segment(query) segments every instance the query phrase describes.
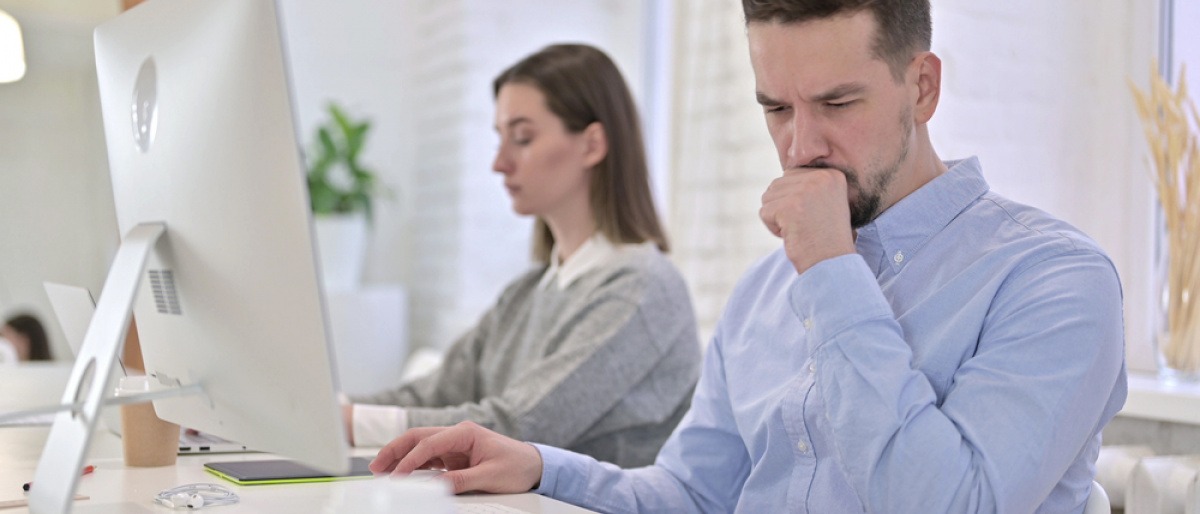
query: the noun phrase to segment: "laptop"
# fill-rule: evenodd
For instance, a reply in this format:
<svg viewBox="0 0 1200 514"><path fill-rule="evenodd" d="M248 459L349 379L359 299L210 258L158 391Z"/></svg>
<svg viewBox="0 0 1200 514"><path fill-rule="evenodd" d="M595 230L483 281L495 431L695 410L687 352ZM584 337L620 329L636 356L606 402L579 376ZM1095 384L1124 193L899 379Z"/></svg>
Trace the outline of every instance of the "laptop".
<svg viewBox="0 0 1200 514"><path fill-rule="evenodd" d="M87 288L44 282L44 287L53 310L73 355L78 355L95 309L95 300ZM179 454L233 453L254 451L241 444L185 428L180 430ZM120 409L111 407L101 409L100 424L117 436L121 436ZM114 366L110 383L117 384L120 378L126 376L125 368L118 355L118 366ZM48 416L49 421L53 421L53 416Z"/></svg>

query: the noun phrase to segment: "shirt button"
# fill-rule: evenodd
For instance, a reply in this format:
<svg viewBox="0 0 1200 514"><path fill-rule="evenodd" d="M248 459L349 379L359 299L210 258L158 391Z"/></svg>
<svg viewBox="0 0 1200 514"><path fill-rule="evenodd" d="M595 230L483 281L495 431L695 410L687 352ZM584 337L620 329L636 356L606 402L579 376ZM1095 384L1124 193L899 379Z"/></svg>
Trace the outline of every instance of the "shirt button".
<svg viewBox="0 0 1200 514"><path fill-rule="evenodd" d="M905 257L904 256L902 252L903 251L897 251L894 256L893 258L894 262L898 264L902 263Z"/></svg>
<svg viewBox="0 0 1200 514"><path fill-rule="evenodd" d="M806 330L811 330L812 328L812 322L811 318L807 318L803 320L803 325Z"/></svg>
<svg viewBox="0 0 1200 514"><path fill-rule="evenodd" d="M810 373L811 374L815 374L816 369L815 368L815 363L810 363L808 369Z"/></svg>
<svg viewBox="0 0 1200 514"><path fill-rule="evenodd" d="M804 442L802 441L797 443L797 448L801 453L805 453L805 455L808 451L808 445Z"/></svg>

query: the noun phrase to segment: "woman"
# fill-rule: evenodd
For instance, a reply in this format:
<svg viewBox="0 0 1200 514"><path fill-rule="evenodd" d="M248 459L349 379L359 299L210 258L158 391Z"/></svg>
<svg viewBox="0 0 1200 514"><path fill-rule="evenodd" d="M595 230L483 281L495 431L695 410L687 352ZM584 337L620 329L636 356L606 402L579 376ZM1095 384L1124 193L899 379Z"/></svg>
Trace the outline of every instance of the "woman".
<svg viewBox="0 0 1200 514"><path fill-rule="evenodd" d="M6 341L14 351L18 361L47 361L52 360L48 339L45 330L37 318L28 314L19 314L8 319L3 326L0 326L0 340Z"/></svg>
<svg viewBox="0 0 1200 514"><path fill-rule="evenodd" d="M410 427L450 425L469 420L515 438L561 446L625 467L648 465L688 407L692 389L698 377L700 355L691 303L682 276L664 255L669 245L654 210L636 110L625 83L613 62L603 52L585 45L554 45L528 57L503 72L493 83L500 145L492 167L502 175L515 212L536 217L533 250L538 266L512 282L478 324L451 346L439 371L390 391L357 398L344 411L352 443L361 446L383 445Z"/></svg>

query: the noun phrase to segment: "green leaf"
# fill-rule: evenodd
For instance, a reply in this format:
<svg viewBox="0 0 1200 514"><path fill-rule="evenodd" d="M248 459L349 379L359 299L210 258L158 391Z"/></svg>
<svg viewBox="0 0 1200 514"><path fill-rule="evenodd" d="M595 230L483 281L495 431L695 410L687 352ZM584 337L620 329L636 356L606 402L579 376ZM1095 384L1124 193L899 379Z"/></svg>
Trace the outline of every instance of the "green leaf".
<svg viewBox="0 0 1200 514"><path fill-rule="evenodd" d="M370 222L373 215L372 197L380 192L374 170L359 163L357 159L365 145L371 122L367 120L354 120L337 104L331 102L328 106L329 118L317 128L314 149L308 157L309 164L307 176L313 213L323 214L363 212ZM330 182L330 171L336 166L348 170L352 182L348 188L337 187Z"/></svg>

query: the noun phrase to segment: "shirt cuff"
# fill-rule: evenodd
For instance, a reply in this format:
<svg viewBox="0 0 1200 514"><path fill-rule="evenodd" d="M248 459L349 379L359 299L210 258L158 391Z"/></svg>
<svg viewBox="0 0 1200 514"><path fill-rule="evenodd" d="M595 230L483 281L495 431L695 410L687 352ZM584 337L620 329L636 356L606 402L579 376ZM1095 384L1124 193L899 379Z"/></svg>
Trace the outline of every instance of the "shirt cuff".
<svg viewBox="0 0 1200 514"><path fill-rule="evenodd" d="M535 443L530 443L537 449L541 455L543 466L543 470L539 486L531 492L557 498L564 495L572 487L571 480L572 476L577 477L584 475L578 472L573 475L569 470L574 453L558 448Z"/></svg>
<svg viewBox="0 0 1200 514"><path fill-rule="evenodd" d="M892 309L883 294L875 277L860 255L852 254L821 261L799 276L789 292L790 300L794 312L804 326L815 349L849 327L867 320L883 317L894 317Z"/></svg>
<svg viewBox="0 0 1200 514"><path fill-rule="evenodd" d="M353 439L356 447L382 447L408 429L408 418L406 410L397 406L362 404L354 404L352 417L353 425Z"/></svg>

